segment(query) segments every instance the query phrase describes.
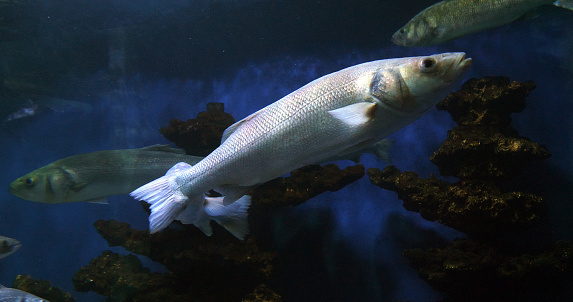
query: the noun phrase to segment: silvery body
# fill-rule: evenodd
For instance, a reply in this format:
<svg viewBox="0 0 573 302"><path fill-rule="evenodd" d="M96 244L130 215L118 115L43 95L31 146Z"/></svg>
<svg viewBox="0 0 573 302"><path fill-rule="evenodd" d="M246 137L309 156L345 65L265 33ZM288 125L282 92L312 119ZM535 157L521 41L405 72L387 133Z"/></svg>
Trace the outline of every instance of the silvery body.
<svg viewBox="0 0 573 302"><path fill-rule="evenodd" d="M151 146L139 149L111 150L93 152L75 155L58 160L23 176L12 182L10 186L10 193L27 200L46 203L65 203L81 201L96 202L104 202L105 197L111 195L126 194L138 187L161 176L175 164L183 161L193 165L203 158L183 154L182 150L170 148L166 146Z"/></svg>
<svg viewBox="0 0 573 302"><path fill-rule="evenodd" d="M203 203L204 193L212 189L224 194L224 204L230 204L248 192L250 188L303 166L346 157L361 151L415 120L445 96L471 65L471 59L465 59L465 53L447 53L439 55L382 60L357 65L319 78L229 127L224 134L221 145L204 159L192 167L180 166L171 170L163 177L141 187L130 194L135 198L151 203L150 232L155 232L166 227L190 204Z"/></svg>
<svg viewBox="0 0 573 302"><path fill-rule="evenodd" d="M512 22L538 7L544 5L553 4L570 9L573 7L571 0L554 1L550 0L445 0L437 3L427 8L412 18L408 23L393 34L392 40L395 44L408 47L433 45L438 44L473 33L503 25Z"/></svg>
<svg viewBox="0 0 573 302"><path fill-rule="evenodd" d="M24 291L12 288L8 288L0 284L0 301L13 302L50 302L46 300Z"/></svg>
<svg viewBox="0 0 573 302"><path fill-rule="evenodd" d="M18 240L3 236L0 236L0 259L10 255L15 252L21 247L21 243Z"/></svg>

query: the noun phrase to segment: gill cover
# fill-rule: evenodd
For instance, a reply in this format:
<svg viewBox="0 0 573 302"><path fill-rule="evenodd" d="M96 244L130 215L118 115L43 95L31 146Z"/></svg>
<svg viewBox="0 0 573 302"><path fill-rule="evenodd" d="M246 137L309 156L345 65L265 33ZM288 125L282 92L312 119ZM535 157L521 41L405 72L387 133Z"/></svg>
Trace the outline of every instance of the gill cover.
<svg viewBox="0 0 573 302"><path fill-rule="evenodd" d="M402 75L398 66L391 68L378 70L374 76L370 86L370 94L381 102L394 109L402 111L409 111L415 109L415 103L414 96L411 94L407 84L402 76Z"/></svg>

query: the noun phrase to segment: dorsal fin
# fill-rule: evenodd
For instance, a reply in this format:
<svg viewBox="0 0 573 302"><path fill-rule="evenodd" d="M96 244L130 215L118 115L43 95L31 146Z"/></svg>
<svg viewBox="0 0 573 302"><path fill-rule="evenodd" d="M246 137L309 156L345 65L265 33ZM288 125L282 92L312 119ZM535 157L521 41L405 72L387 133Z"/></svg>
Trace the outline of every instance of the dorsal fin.
<svg viewBox="0 0 573 302"><path fill-rule="evenodd" d="M222 136L221 143L222 144L234 131L240 127L243 123L248 121L255 117L262 109L258 111L257 111L241 120L236 122L227 128L224 132Z"/></svg>
<svg viewBox="0 0 573 302"><path fill-rule="evenodd" d="M180 162L176 164L171 168L167 171L165 175L170 175L175 173L179 173L187 170L192 168L192 166L187 163L183 162Z"/></svg>

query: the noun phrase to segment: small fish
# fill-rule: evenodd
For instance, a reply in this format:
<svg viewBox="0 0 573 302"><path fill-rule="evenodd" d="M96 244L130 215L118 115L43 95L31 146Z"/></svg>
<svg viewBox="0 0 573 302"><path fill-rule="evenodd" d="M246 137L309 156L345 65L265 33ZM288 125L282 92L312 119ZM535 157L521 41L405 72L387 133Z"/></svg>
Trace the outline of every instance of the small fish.
<svg viewBox="0 0 573 302"><path fill-rule="evenodd" d="M17 120L34 116L41 110L37 104L29 99L27 99L25 103L22 107L8 115L3 121L4 123L9 122L15 120Z"/></svg>
<svg viewBox="0 0 573 302"><path fill-rule="evenodd" d="M92 111L92 105L84 102L47 97L43 97L35 96L36 97L26 99L22 104L18 106L18 109L12 112L2 120L6 123L26 119L42 115L48 113L57 113L82 114L86 114Z"/></svg>
<svg viewBox="0 0 573 302"><path fill-rule="evenodd" d="M85 201L95 203L107 203L106 197L111 195L126 194L146 183L165 174L173 166L178 167L182 165L191 166L200 161L202 157L185 155L182 150L171 148L166 145L156 145L138 149L134 149L99 151L71 156L56 161L23 176L12 182L10 186L10 193L21 198L32 201L52 204ZM195 213L187 212L181 218L182 223L197 225L207 236L212 234L208 219L215 220L239 239L243 239L248 232L247 211L250 204L250 199L246 198L235 206L229 207L222 207L222 198L205 198L205 202L195 209Z"/></svg>
<svg viewBox="0 0 573 302"><path fill-rule="evenodd" d="M448 0L437 3L427 8L412 18L408 23L393 34L391 41L395 44L408 47L435 45L473 33L507 24L520 18L540 6L552 4L568 9L573 10L573 0Z"/></svg>
<svg viewBox="0 0 573 302"><path fill-rule="evenodd" d="M12 288L8 288L0 284L0 302L50 302L46 300L24 291Z"/></svg>
<svg viewBox="0 0 573 302"><path fill-rule="evenodd" d="M471 59L466 59L465 53L445 53L431 56L402 58L375 61L353 66L317 79L268 106L254 113L226 129L219 147L194 166L177 165L164 176L141 187L131 193L134 198L151 203L150 232L154 233L163 229L186 212L186 208L196 208L205 202L204 193L212 189L223 195L223 204L228 205L240 199L255 186L306 165L319 163L338 158L350 158L381 142L383 138L417 119L441 100L462 77L471 65Z"/></svg>
<svg viewBox="0 0 573 302"><path fill-rule="evenodd" d="M21 245L21 244L18 240L14 239L8 237L0 236L0 259L8 256L20 249ZM2 301L1 298L0 301Z"/></svg>

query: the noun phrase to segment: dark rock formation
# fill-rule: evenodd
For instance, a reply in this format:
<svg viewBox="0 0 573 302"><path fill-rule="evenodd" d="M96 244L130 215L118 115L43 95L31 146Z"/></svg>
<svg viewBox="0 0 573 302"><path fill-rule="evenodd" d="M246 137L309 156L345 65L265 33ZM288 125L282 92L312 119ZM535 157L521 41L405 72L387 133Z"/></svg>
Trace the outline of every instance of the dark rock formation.
<svg viewBox="0 0 573 302"><path fill-rule="evenodd" d="M564 242L558 242L553 249L541 252L528 252L469 239L465 240L458 239L450 246L442 248L433 248L425 250L417 249L403 251L410 263L429 284L436 290L447 292L449 296L447 301L566 301L559 297L560 289L563 285L563 281L573 279L573 244Z"/></svg>
<svg viewBox="0 0 573 302"><path fill-rule="evenodd" d="M309 199L322 193L328 191L337 191L349 184L363 177L365 173L365 169L363 165L350 166L342 170L335 163L322 166L314 165L304 167L291 172L289 177L280 177L267 182L252 191L252 202L254 206L269 206L273 207L284 206L295 206L303 203Z"/></svg>
<svg viewBox="0 0 573 302"><path fill-rule="evenodd" d="M169 140L175 143L176 146L185 150L187 154L198 156L206 156L220 145L221 138L224 130L236 121L230 114L224 112L224 103L208 103L206 112L200 112L195 119L190 119L185 122L175 119L171 119L169 127L164 127L159 130L162 135Z"/></svg>
<svg viewBox="0 0 573 302"><path fill-rule="evenodd" d="M29 275L18 275L15 280L12 287L32 294L52 302L70 302L74 301L70 293L64 292L60 289L55 287L52 287L49 281L32 279Z"/></svg>
<svg viewBox="0 0 573 302"><path fill-rule="evenodd" d="M519 175L526 164L550 157L549 153L545 147L520 136L510 125L510 114L525 109L525 98L535 86L532 82L511 82L505 77L490 77L481 79L472 79L465 83L460 91L450 94L437 107L450 113L458 126L448 132L448 137L430 159L438 166L441 175L458 177L459 181L451 183L439 179L432 175L429 179L419 178L415 172L401 172L392 165L382 171L370 168L367 172L373 183L383 188L396 191L407 210L419 212L425 219L439 222L468 234L470 239L457 240L450 246L440 248L404 250L404 255L421 276L435 289L448 293L447 301L565 301L561 295L569 287L573 278L571 254L573 250L572 243L559 242L552 248L533 251L508 239L515 235L522 234L544 215L544 202L541 197L529 193L506 190L506 183Z"/></svg>
<svg viewBox="0 0 573 302"><path fill-rule="evenodd" d="M405 209L420 213L423 218L432 221L436 221L465 233L476 235L493 235L501 230L506 232L529 226L538 220L544 212L543 199L538 196L522 192L503 192L498 185L485 182L458 182L453 184L440 180L433 176L428 179L418 177L415 172L406 172L402 173L394 166L388 166L382 172L378 169L368 169L368 175L373 183L383 188L398 192L398 197L403 200Z"/></svg>
<svg viewBox="0 0 573 302"><path fill-rule="evenodd" d="M168 229L156 234L132 229L128 224L115 221L98 220L94 225L103 238L107 240L110 246L122 246L131 252L145 256L164 265L169 270L168 274L151 273L142 267L136 256L120 256L107 251L79 271L74 278L74 285L78 291L94 291L120 301L238 301L249 294L256 295L258 288L265 288L272 269L272 261L275 256L274 252L260 251L252 238L242 243L213 223L214 231L213 237L207 237L194 227L190 227L183 230ZM279 296L268 288L264 291L269 296ZM161 300L154 300L148 297L153 297ZM268 301L281 301L276 299Z"/></svg>
<svg viewBox="0 0 573 302"><path fill-rule="evenodd" d="M490 180L514 177L520 173L525 165L533 161L548 158L550 155L546 148L523 137L519 137L516 131L510 127L510 113L519 112L525 108L525 97L536 87L533 82L511 82L505 77L489 77L481 79L473 79L466 82L460 91L452 93L437 105L437 109L448 111L458 126L448 132L448 137L434 154L430 160L440 168L440 174L447 176L454 176L463 180L468 179L484 178Z"/></svg>
<svg viewBox="0 0 573 302"><path fill-rule="evenodd" d="M469 80L463 85L461 90L450 94L436 107L441 110L448 110L458 126L448 132L447 138L430 159L440 168L440 173L446 176L456 176L461 180L452 184L433 177L426 179L419 178L415 172L401 172L395 167L390 166L381 171L377 169L369 169L368 174L373 183L386 189L397 191L399 198L404 201L404 207L409 210L419 212L425 219L434 220L466 233L476 235L493 235L501 230L510 231L531 225L544 214L544 204L541 197L522 192L505 192L503 181L515 176L522 171L524 165L533 161L548 158L550 154L545 147L518 136L516 131L509 127L510 120L509 113L522 111L525 106L524 98L535 86L532 82L520 83L516 82L510 83L507 77L489 77Z"/></svg>

